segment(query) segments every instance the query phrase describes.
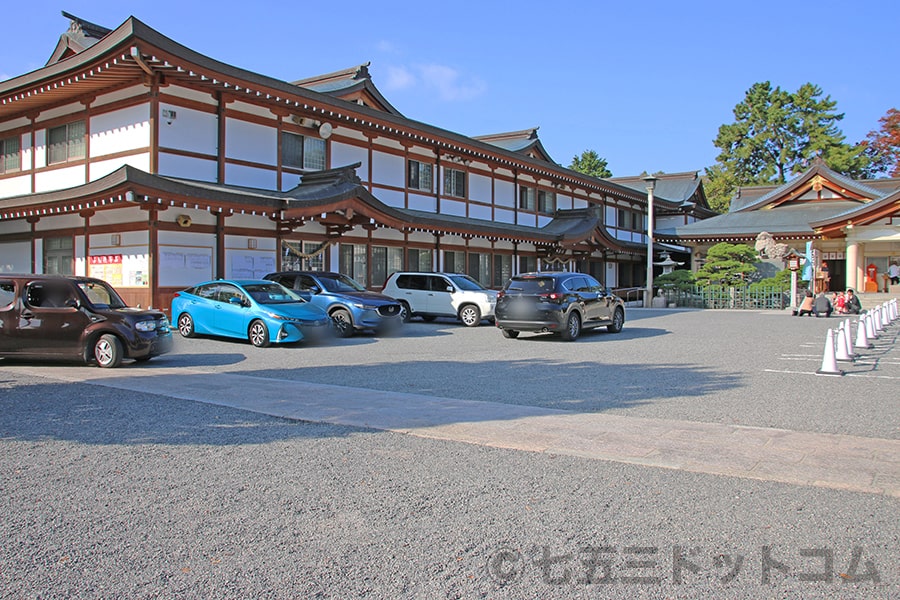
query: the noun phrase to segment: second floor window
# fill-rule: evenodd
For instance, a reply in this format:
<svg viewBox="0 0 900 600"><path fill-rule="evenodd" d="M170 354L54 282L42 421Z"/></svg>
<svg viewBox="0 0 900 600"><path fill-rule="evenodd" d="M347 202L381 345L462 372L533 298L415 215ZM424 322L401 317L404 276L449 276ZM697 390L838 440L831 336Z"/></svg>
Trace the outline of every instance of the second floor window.
<svg viewBox="0 0 900 600"><path fill-rule="evenodd" d="M519 192L519 209L523 210L532 211L535 209L535 189L522 186Z"/></svg>
<svg viewBox="0 0 900 600"><path fill-rule="evenodd" d="M85 157L85 134L86 130L84 121L78 121L60 126L47 129L48 142L47 159L48 164L64 163L68 161L80 159Z"/></svg>
<svg viewBox="0 0 900 600"><path fill-rule="evenodd" d="M20 139L17 137L10 137L12 138L0 139L0 174L18 171L21 169L20 147Z"/></svg>
<svg viewBox="0 0 900 600"><path fill-rule="evenodd" d="M326 165L326 145L325 140L286 132L282 132L282 164L286 167L309 170L324 170Z"/></svg>
<svg viewBox="0 0 900 600"><path fill-rule="evenodd" d="M554 192L540 190L537 194L537 211L546 214L554 213L556 209L556 197Z"/></svg>
<svg viewBox="0 0 900 600"><path fill-rule="evenodd" d="M432 165L414 160L410 160L408 168L408 188L413 189L431 192L433 190Z"/></svg>
<svg viewBox="0 0 900 600"><path fill-rule="evenodd" d="M444 191L445 195L466 198L466 172L454 169L444 168Z"/></svg>

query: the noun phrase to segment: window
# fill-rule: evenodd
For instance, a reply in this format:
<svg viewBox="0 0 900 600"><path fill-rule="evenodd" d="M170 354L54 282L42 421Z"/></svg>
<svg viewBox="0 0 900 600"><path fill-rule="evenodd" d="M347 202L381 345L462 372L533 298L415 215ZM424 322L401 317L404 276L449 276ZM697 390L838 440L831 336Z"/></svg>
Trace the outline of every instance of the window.
<svg viewBox="0 0 900 600"><path fill-rule="evenodd" d="M493 281L493 287L500 288L504 286L507 281L512 277L512 256L507 254L495 254L493 258L494 262Z"/></svg>
<svg viewBox="0 0 900 600"><path fill-rule="evenodd" d="M282 240L282 270L324 271L325 249L324 244L305 242L292 241Z"/></svg>
<svg viewBox="0 0 900 600"><path fill-rule="evenodd" d="M536 257L530 256L520 256L519 261L520 273L531 272L537 271L537 261Z"/></svg>
<svg viewBox="0 0 900 600"><path fill-rule="evenodd" d="M341 244L339 258L339 272L359 281L367 281L367 248L365 245Z"/></svg>
<svg viewBox="0 0 900 600"><path fill-rule="evenodd" d="M519 195L519 209L523 210L532 211L535 209L535 190L521 185Z"/></svg>
<svg viewBox="0 0 900 600"><path fill-rule="evenodd" d="M444 191L445 195L466 198L466 173L460 170L444 168Z"/></svg>
<svg viewBox="0 0 900 600"><path fill-rule="evenodd" d="M52 274L73 275L73 270L74 257L73 248L73 237L62 237L58 238L45 238L43 244L43 274Z"/></svg>
<svg viewBox="0 0 900 600"><path fill-rule="evenodd" d="M457 272L461 273L465 272L465 253L460 251L444 251L444 262L443 271L448 272Z"/></svg>
<svg viewBox="0 0 900 600"><path fill-rule="evenodd" d="M556 209L556 197L554 192L540 190L537 194L537 210L542 213L549 214L554 213Z"/></svg>
<svg viewBox="0 0 900 600"><path fill-rule="evenodd" d="M408 167L408 188L415 189L429 192L433 191L432 165L414 160L409 160Z"/></svg>
<svg viewBox="0 0 900 600"><path fill-rule="evenodd" d="M48 129L48 155L47 160L48 164L61 163L85 157L85 121L79 121Z"/></svg>
<svg viewBox="0 0 900 600"><path fill-rule="evenodd" d="M408 270L415 271L429 272L433 271L433 259L432 250L428 249L408 249Z"/></svg>
<svg viewBox="0 0 900 600"><path fill-rule="evenodd" d="M371 284L374 286L382 286L390 274L402 270L403 249L394 247L373 246L372 251L372 279Z"/></svg>
<svg viewBox="0 0 900 600"><path fill-rule="evenodd" d="M468 258L469 267L467 273L471 277L483 285L490 285L490 255L483 253L469 253Z"/></svg>
<svg viewBox="0 0 900 600"><path fill-rule="evenodd" d="M325 140L286 132L282 132L282 166L310 170L323 170L326 165L326 145Z"/></svg>
<svg viewBox="0 0 900 600"><path fill-rule="evenodd" d="M3 174L20 170L21 166L20 149L20 137L12 137L5 139L0 139L0 174Z"/></svg>

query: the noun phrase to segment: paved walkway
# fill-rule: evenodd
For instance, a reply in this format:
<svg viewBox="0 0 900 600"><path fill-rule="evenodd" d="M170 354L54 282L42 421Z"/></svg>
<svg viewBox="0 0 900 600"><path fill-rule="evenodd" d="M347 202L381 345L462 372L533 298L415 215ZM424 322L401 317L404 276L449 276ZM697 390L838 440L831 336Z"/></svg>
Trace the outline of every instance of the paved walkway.
<svg viewBox="0 0 900 600"><path fill-rule="evenodd" d="M499 403L463 400L232 374L210 373L190 369L143 367L106 370L89 367L12 367L18 372L63 381L93 384L231 407L289 419L381 429L419 436L509 449L567 455L696 472L889 495L900 498L900 440L883 439L698 422L628 417L601 413L581 413Z"/></svg>

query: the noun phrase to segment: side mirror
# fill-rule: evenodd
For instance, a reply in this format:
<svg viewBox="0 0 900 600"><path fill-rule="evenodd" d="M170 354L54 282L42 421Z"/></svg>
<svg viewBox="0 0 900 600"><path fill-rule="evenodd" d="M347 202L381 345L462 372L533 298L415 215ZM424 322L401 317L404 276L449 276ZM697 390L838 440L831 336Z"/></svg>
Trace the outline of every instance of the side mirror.
<svg viewBox="0 0 900 600"><path fill-rule="evenodd" d="M70 308L74 308L76 309L80 308L80 303L77 299L73 298L69 298L65 303L65 306Z"/></svg>
<svg viewBox="0 0 900 600"><path fill-rule="evenodd" d="M242 306L246 305L245 304L241 297L236 296L233 296L229 298L228 303Z"/></svg>
<svg viewBox="0 0 900 600"><path fill-rule="evenodd" d="M446 289L446 291L451 293L454 292L454 287L452 286L447 286Z"/></svg>

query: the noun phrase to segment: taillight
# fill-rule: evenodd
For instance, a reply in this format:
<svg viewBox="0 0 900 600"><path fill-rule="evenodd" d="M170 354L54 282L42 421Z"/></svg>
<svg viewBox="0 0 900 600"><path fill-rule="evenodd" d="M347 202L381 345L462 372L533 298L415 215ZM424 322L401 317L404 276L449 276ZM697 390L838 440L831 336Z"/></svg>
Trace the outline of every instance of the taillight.
<svg viewBox="0 0 900 600"><path fill-rule="evenodd" d="M176 292L173 297L174 298L176 298L180 296L180 293L178 292Z"/></svg>
<svg viewBox="0 0 900 600"><path fill-rule="evenodd" d="M559 293L555 292L551 292L553 293L542 294L538 297L545 299L556 302L560 301L564 298L564 294Z"/></svg>
<svg viewBox="0 0 900 600"><path fill-rule="evenodd" d="M497 299L503 298L506 294L505 291L501 290L497 292Z"/></svg>

